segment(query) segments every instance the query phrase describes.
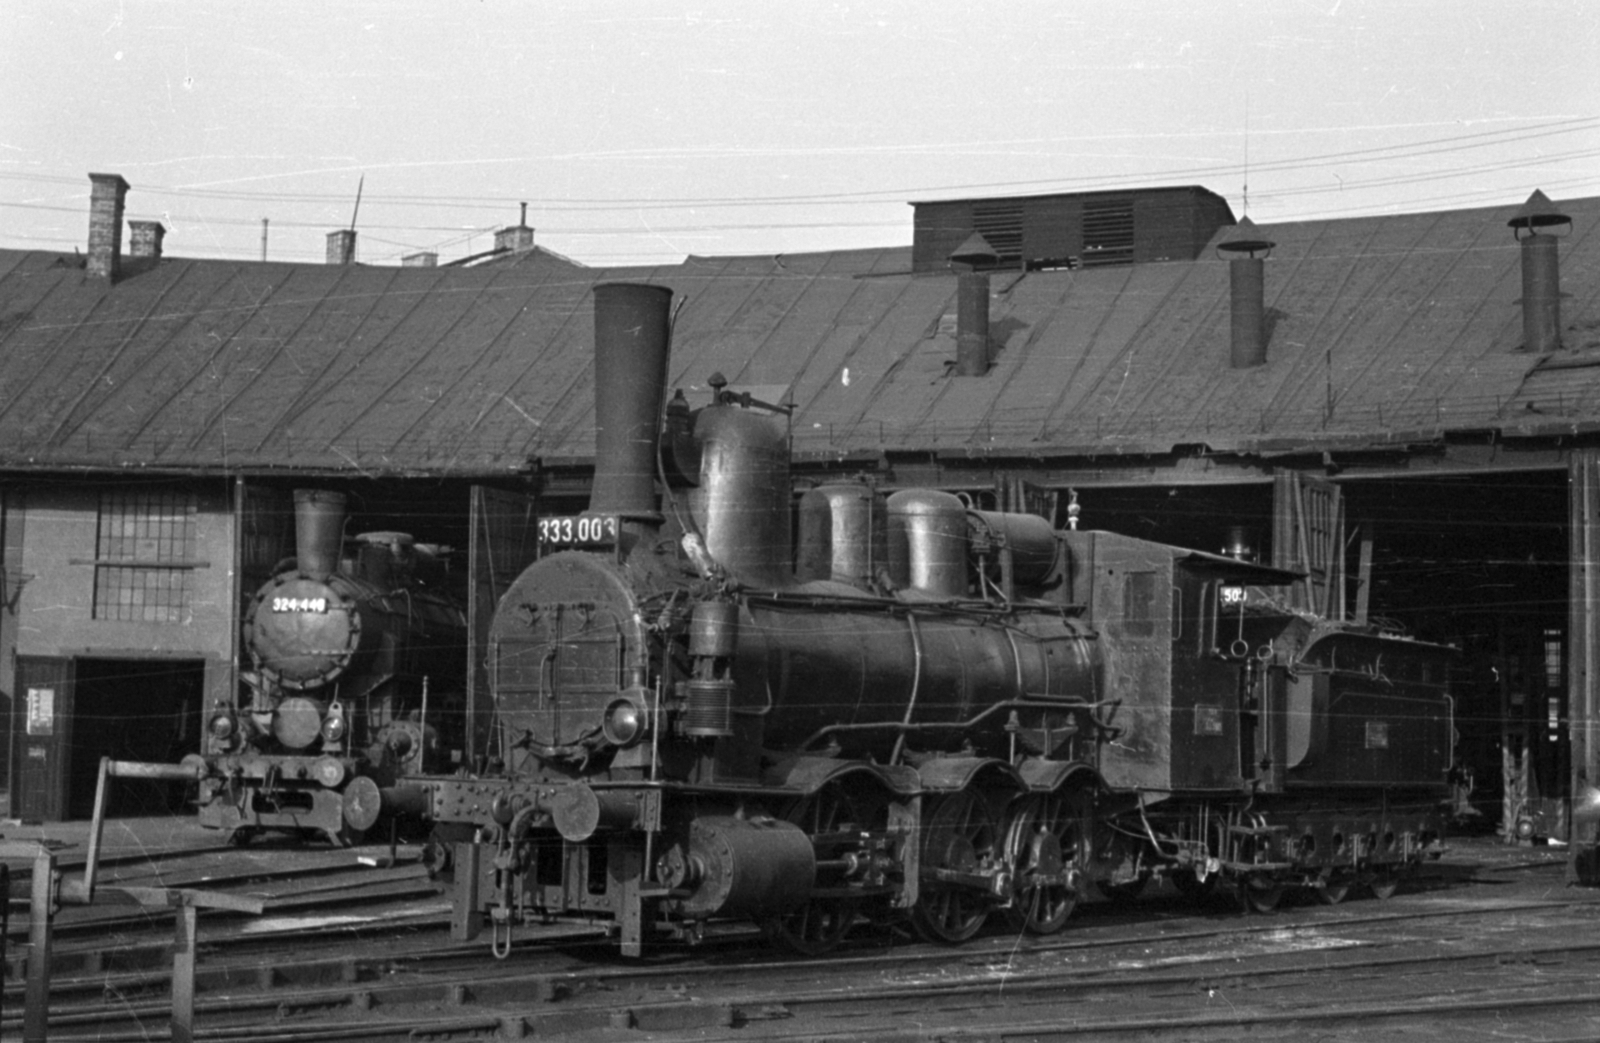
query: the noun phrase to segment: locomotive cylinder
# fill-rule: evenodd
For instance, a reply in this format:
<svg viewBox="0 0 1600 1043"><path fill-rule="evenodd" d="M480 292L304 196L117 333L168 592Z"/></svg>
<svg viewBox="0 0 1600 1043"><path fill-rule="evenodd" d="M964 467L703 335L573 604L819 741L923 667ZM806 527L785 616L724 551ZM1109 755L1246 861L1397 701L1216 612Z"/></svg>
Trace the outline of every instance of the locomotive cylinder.
<svg viewBox="0 0 1600 1043"><path fill-rule="evenodd" d="M692 891L682 904L682 913L691 919L715 915L743 917L765 916L790 910L803 901L815 882L816 862L812 841L798 826L774 819L748 819L731 816L702 816L693 821L688 851L669 851L657 868L659 878L674 888L685 887Z"/></svg>

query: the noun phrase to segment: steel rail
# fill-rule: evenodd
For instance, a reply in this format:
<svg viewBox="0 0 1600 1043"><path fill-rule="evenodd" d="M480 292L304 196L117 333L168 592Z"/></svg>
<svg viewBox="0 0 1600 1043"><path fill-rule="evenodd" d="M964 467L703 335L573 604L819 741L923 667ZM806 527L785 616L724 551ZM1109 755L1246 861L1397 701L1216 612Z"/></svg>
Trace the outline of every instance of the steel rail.
<svg viewBox="0 0 1600 1043"><path fill-rule="evenodd" d="M826 989L803 993L779 986L768 995L708 1002L738 1011L750 1007L838 1010L845 1005L872 1009L888 1002L1044 992L1057 999L1064 993L1157 988L1223 979L1235 983L1298 975L1425 967L1561 956L1564 960L1577 953L1600 953L1600 943L1529 946L1488 946L1447 953L1434 951L1373 957L1373 945L1432 944L1410 940L1399 943L1382 939L1361 946L1360 960L1330 960L1328 948L1282 954L1279 959L1297 962L1239 970L1237 952L1193 957L1180 968L1153 968L1130 973L1126 970L1066 969L1008 973L962 984L948 979L867 989ZM608 1009L620 981L700 974L716 968L656 968L608 969L599 973L543 972L483 977L479 967L421 980L415 965L391 969L389 985L361 980L337 987L306 991L303 981L293 983L299 990L291 1000L269 992L215 997L197 1006L197 1013L238 1015L254 1010L280 1016L290 1010L331 1009L367 1010L397 1002L490 1003L536 998L541 1002L587 994L599 995ZM130 1004L124 995L109 1009L62 1012L51 1024L105 1025L126 1017L159 1017L162 1003ZM742 968L747 973L810 971L804 964L820 964L840 973L839 961L790 961ZM1504 913L1529 909L1549 910L1573 903L1520 903L1517 910L1503 905L1487 910L1454 910L1458 918L1473 918L1481 912ZM1354 917L1309 924L1317 930L1350 926ZM904 953L871 960L904 971ZM1150 939L1123 938L1102 945L1145 946ZM587 1006L582 1001L560 1004L562 1012L573 1013ZM1200 937L1251 932L1195 932ZM393 970L406 971L405 981L394 981ZM1220 963L1228 968L1221 974L1206 967ZM1380 925L1391 918L1371 918L1368 922ZM634 1006L661 1011L661 1004ZM703 1012L706 1002L689 1004ZM938 954L948 962L948 949Z"/></svg>

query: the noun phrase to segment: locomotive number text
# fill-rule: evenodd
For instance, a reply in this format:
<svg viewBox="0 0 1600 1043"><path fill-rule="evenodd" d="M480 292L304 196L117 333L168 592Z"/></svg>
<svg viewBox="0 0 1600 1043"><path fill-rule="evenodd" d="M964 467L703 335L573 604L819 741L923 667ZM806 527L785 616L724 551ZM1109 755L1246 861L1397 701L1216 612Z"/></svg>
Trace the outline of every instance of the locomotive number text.
<svg viewBox="0 0 1600 1043"><path fill-rule="evenodd" d="M272 601L271 611L281 613L295 612L316 613L326 613L327 607L327 598L310 598L276 597Z"/></svg>
<svg viewBox="0 0 1600 1043"><path fill-rule="evenodd" d="M558 546L603 545L615 544L618 533L618 519L614 516L577 516L540 519L538 537L541 544Z"/></svg>

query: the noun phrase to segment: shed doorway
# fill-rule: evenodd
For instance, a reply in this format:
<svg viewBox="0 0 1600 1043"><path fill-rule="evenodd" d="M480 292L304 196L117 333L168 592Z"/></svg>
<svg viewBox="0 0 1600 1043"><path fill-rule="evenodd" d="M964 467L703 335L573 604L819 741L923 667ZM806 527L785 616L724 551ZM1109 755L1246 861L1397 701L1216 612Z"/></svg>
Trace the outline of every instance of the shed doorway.
<svg viewBox="0 0 1600 1043"><path fill-rule="evenodd" d="M176 764L185 754L200 752L199 730L204 688L204 659L120 659L80 657L75 661L74 710L70 764L67 772L69 817L77 819L92 817L100 758ZM108 817L141 817L188 813L186 783L120 778L109 780Z"/></svg>

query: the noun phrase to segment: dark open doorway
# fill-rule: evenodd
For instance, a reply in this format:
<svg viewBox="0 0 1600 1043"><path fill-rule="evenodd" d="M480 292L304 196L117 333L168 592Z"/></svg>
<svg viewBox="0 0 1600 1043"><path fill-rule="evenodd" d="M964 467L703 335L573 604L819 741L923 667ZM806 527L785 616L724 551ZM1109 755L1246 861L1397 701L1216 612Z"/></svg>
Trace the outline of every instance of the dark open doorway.
<svg viewBox="0 0 1600 1043"><path fill-rule="evenodd" d="M172 763L199 749L199 721L204 685L204 661L196 659L167 660L79 658L76 662L76 686L68 803L70 818L91 817L100 759ZM162 815L187 811L184 784L132 779L111 779L107 813L114 817Z"/></svg>

